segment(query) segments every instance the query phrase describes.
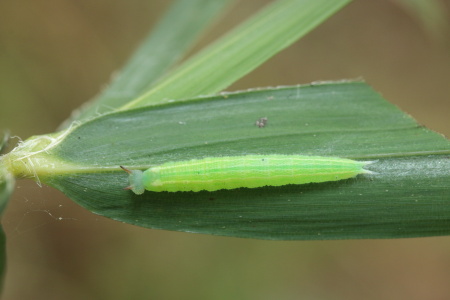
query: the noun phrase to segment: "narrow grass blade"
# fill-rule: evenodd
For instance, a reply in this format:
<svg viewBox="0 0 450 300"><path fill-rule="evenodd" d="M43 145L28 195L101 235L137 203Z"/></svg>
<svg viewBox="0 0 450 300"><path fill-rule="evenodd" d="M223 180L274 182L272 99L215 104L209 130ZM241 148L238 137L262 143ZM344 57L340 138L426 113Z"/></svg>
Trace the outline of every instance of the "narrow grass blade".
<svg viewBox="0 0 450 300"><path fill-rule="evenodd" d="M448 39L450 22L449 21L449 11L448 9L442 0L396 0L399 4L405 8L413 17L417 19L426 31L432 36L436 38L444 41Z"/></svg>
<svg viewBox="0 0 450 300"><path fill-rule="evenodd" d="M0 136L0 155L4 153L6 147L7 147L10 136L10 135L9 131L4 131Z"/></svg>
<svg viewBox="0 0 450 300"><path fill-rule="evenodd" d="M165 102L169 100L182 99L217 93L256 68L271 57L290 45L306 34L349 2L349 0L279 0L270 5L240 26L209 47L202 51L165 77L152 89L138 98L121 107L122 110L153 104Z"/></svg>
<svg viewBox="0 0 450 300"><path fill-rule="evenodd" d="M64 123L62 127L68 127L72 121L85 120L103 113L111 111L133 99L145 91L157 80L179 61L194 44L199 37L212 22L217 19L217 15L223 12L234 0L177 0L153 30L113 81L92 103L81 110Z"/></svg>
<svg viewBox="0 0 450 300"><path fill-rule="evenodd" d="M14 188L15 181L13 176L8 172L4 164L3 158L5 157L0 155L0 216L2 215L8 203ZM5 275L6 267L6 238L2 226L0 226L0 293L3 286L3 280ZM9 136L6 132L0 140L0 149L2 149L6 144Z"/></svg>

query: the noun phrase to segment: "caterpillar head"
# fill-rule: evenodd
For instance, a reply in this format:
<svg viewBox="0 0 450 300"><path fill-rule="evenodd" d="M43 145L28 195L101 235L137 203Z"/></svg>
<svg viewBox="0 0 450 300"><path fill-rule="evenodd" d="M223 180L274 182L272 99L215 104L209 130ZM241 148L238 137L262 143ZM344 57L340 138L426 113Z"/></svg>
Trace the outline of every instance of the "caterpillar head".
<svg viewBox="0 0 450 300"><path fill-rule="evenodd" d="M135 194L140 195L144 193L145 189L143 183L143 172L139 170L130 170L122 166L120 166L123 170L129 174L129 186L124 189L128 190L132 190Z"/></svg>

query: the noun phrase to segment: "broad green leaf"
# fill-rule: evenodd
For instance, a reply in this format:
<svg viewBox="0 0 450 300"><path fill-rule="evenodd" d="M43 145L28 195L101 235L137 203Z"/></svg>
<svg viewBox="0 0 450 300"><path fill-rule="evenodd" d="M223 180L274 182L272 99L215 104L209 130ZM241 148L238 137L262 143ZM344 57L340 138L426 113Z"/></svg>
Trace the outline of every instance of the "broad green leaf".
<svg viewBox="0 0 450 300"><path fill-rule="evenodd" d="M218 41L197 54L181 66L166 76L153 88L138 98L122 106L122 110L153 104L161 103L178 99L183 99L218 93L234 82L253 70L267 60L305 35L349 2L351 0L279 0L271 4Z"/></svg>
<svg viewBox="0 0 450 300"><path fill-rule="evenodd" d="M142 108L109 114L73 128L62 135L51 137L35 137L23 145L31 144L35 154L20 159L20 151L12 151L10 170L25 174L29 165L35 166L29 175L37 174L41 181L59 189L82 206L97 214L143 227L253 238L294 240L301 239L387 238L444 235L450 234L450 161L450 142L441 136L417 124L413 119L385 101L366 84L358 82L340 82L233 93L215 97ZM377 174L359 176L353 179L326 183L250 189L223 190L215 192L145 192L141 197L121 188L127 186L127 175L119 166L144 169L161 163L199 158L248 154L292 154L334 156L376 161L368 167ZM267 127L260 128L254 124L260 117L268 117Z"/></svg>
<svg viewBox="0 0 450 300"><path fill-rule="evenodd" d="M91 104L77 113L64 123L62 127L68 127L72 121L89 119L119 107L138 96L145 91L169 69L179 61L193 45L211 22L234 0L177 0L151 33L142 44L113 81Z"/></svg>

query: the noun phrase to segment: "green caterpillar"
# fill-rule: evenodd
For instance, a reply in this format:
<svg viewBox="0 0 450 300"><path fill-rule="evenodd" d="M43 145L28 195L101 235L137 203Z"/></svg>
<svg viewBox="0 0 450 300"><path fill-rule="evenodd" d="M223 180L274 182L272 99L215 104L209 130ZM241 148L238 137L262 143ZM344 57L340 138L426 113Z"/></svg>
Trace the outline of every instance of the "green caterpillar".
<svg viewBox="0 0 450 300"><path fill-rule="evenodd" d="M374 173L362 167L372 163L334 157L291 155L247 155L243 156L215 157L174 162L169 162L149 168L145 171L135 170L129 170L121 166L129 175L129 186L125 189L129 189L140 196L146 190L157 192L166 191L170 192L187 191L214 191L222 189L234 189L243 187L254 188L265 186L280 186L290 184L301 184L334 181L351 178L361 174L367 174Z"/></svg>

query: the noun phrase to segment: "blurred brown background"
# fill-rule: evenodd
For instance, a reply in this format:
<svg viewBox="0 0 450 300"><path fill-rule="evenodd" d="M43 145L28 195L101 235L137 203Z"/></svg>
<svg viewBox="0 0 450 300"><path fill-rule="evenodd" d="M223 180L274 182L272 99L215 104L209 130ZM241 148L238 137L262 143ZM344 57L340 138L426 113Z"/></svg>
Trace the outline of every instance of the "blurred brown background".
<svg viewBox="0 0 450 300"><path fill-rule="evenodd" d="M78 206L57 191L45 186L41 188L31 181L19 181L13 198L3 218L3 222L8 240L8 270L5 284L4 299L308 299L450 299L450 239L446 237L396 240L375 240L278 242L240 239L143 229L97 216ZM25 139L31 135L52 132L76 108L99 92L112 73L122 65L168 5L167 1L121 0L1 0L0 5L0 128L9 128L13 134ZM440 33L431 34L417 19L394 0L362 0L354 2L300 41L228 89L234 90L265 86L289 85L321 80L335 80L362 77L386 98L414 117L420 123L445 135L450 136L450 27L444 27ZM240 1L203 40L203 44L213 39L253 12L266 1ZM448 21L450 6L448 1L441 1Z"/></svg>

